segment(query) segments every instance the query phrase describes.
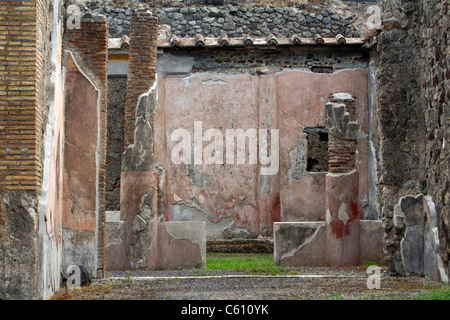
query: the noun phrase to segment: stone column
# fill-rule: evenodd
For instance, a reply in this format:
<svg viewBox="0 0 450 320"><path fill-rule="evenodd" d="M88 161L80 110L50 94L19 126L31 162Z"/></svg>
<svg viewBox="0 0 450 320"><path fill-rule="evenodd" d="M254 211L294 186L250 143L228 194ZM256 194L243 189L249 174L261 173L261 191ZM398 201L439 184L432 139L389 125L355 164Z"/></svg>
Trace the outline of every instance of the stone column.
<svg viewBox="0 0 450 320"><path fill-rule="evenodd" d="M104 262L105 192L106 127L107 109L107 100L108 28L106 18L101 15L85 14L81 19L79 28L67 29L65 35L66 70L65 75L65 136L63 174L63 207L64 211L62 219L63 235L63 265L64 271L71 265L77 265L86 269L86 272L94 277L103 278L105 266Z"/></svg>
<svg viewBox="0 0 450 320"><path fill-rule="evenodd" d="M357 151L357 125L354 98L348 94L333 94L326 106L326 124L329 134L328 152L329 160L329 172L326 176L326 227L327 233L326 242L328 265L332 266L343 265L359 265L359 228L360 212L358 203L359 185L358 173L355 166Z"/></svg>
<svg viewBox="0 0 450 320"><path fill-rule="evenodd" d="M124 153L122 159L120 201L120 217L122 221L122 243L107 247L107 270L150 269L154 267L153 262L149 264L148 259L152 260L153 255L151 254L154 242L156 227L150 226L157 220L157 176L154 158L154 142L153 119L157 101L156 78L157 18L147 9L139 9L133 12L130 33L129 61L125 109L124 132Z"/></svg>

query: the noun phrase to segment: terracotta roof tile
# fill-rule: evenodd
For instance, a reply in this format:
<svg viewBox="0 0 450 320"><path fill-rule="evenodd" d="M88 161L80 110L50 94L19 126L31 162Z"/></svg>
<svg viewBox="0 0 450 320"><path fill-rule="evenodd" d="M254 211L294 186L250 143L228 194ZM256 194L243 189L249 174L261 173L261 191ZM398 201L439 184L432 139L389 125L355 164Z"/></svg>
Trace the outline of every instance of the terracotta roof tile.
<svg viewBox="0 0 450 320"><path fill-rule="evenodd" d="M318 44L323 44L325 43L324 38L323 38L318 34L317 33L314 37L314 41Z"/></svg>
<svg viewBox="0 0 450 320"><path fill-rule="evenodd" d="M130 40L128 36L126 35L122 35L121 40L121 49L128 49L129 47L129 42Z"/></svg>
<svg viewBox="0 0 450 320"><path fill-rule="evenodd" d="M195 46L198 46L205 47L205 43L203 35L199 34L197 34L194 39L195 43Z"/></svg>
<svg viewBox="0 0 450 320"><path fill-rule="evenodd" d="M170 46L173 47L177 47L181 45L179 38L174 34L173 34L170 39Z"/></svg>
<svg viewBox="0 0 450 320"><path fill-rule="evenodd" d="M300 45L304 46L323 45L329 46L346 45L363 45L366 41L362 38L346 38L340 34L333 38L324 38L317 34L312 38L301 38L295 34L286 38L276 37L272 34L265 38L253 38L247 34L240 37L230 37L226 34L223 34L219 37L211 38L198 34L193 38L180 38L173 33L170 39L164 38L158 38L157 46L161 48L178 47L221 47L225 46L236 47L240 47L251 46L256 47L260 46L265 47L274 47ZM109 39L109 49L127 49L129 45L129 39L123 37Z"/></svg>
<svg viewBox="0 0 450 320"><path fill-rule="evenodd" d="M255 41L256 40L249 35L250 34L245 34L243 37L244 46L248 46L253 45L253 44Z"/></svg>
<svg viewBox="0 0 450 320"><path fill-rule="evenodd" d="M346 39L343 35L339 34L334 38L336 38L336 42L339 44L346 44Z"/></svg>
<svg viewBox="0 0 450 320"><path fill-rule="evenodd" d="M228 46L229 44L228 38L227 34L222 34L219 39L219 45L222 46Z"/></svg>

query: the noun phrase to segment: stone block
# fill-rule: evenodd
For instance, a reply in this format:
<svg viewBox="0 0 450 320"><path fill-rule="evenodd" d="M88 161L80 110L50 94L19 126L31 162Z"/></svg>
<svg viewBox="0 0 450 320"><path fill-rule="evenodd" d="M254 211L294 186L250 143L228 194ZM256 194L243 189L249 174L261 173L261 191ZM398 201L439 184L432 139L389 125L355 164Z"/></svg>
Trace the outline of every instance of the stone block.
<svg viewBox="0 0 450 320"><path fill-rule="evenodd" d="M205 269L206 265L206 231L205 222L201 221L173 221L167 222L159 223L157 227L157 265L159 269L171 269L196 268Z"/></svg>
<svg viewBox="0 0 450 320"><path fill-rule="evenodd" d="M285 264L291 266L326 266L326 222L274 222L274 261L275 265Z"/></svg>
<svg viewBox="0 0 450 320"><path fill-rule="evenodd" d="M123 228L124 221L120 221L120 211L106 211L106 229L105 234L106 240L105 244L107 248L111 245L119 244L122 242ZM107 254L106 259L107 261L112 259L115 257L109 257L107 249L105 254Z"/></svg>
<svg viewBox="0 0 450 320"><path fill-rule="evenodd" d="M380 264L385 264L385 260L383 252L383 239L384 231L383 224L381 220L360 220L360 264L363 265L371 261L376 262Z"/></svg>
<svg viewBox="0 0 450 320"><path fill-rule="evenodd" d="M413 225L406 228L405 237L401 242L401 251L403 263L406 271L415 274L423 275L424 248L424 227L421 225Z"/></svg>

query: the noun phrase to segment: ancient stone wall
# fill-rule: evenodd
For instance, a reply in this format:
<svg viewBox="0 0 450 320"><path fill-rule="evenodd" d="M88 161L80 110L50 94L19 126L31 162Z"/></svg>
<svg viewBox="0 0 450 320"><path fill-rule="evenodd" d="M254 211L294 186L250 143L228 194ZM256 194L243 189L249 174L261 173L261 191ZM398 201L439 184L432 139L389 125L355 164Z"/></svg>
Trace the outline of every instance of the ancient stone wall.
<svg viewBox="0 0 450 320"><path fill-rule="evenodd" d="M313 70L317 66L323 66L328 67L335 71L354 68L368 68L369 56L367 53L347 47L341 47L335 52L332 50L322 48L314 49L306 47L292 47L284 48L275 48L264 50L254 50L250 51L240 48L219 48L212 50L199 48L166 50L158 59L158 72L163 74L177 67L180 72L186 70L195 72L212 71L229 73L246 71L251 72L259 68L270 66L280 69L300 68ZM177 64L173 63L178 60Z"/></svg>
<svg viewBox="0 0 450 320"><path fill-rule="evenodd" d="M360 5L354 8L351 2L344 3L333 1L329 4L325 2L318 2L313 4L303 3L295 3L290 7L284 7L278 3L269 1L259 3L239 3L235 1L231 4L214 5L203 1L191 1L177 5L172 3L169 8L159 6L153 9L159 20L159 24L171 26L172 33L182 37L187 36L194 36L199 33L209 37L218 37L223 33L238 37L244 34L249 34L254 37L262 37L273 34L277 37L287 36L295 34L301 37L311 37L318 33L324 37L333 37L340 34L350 37L357 37L363 33L358 22L360 17L367 15ZM108 16L109 32L111 37L119 37L123 34L129 34L131 15L134 7L144 6L154 6L154 4L143 1L124 2L120 3L108 1L89 1L80 6L84 11L93 11Z"/></svg>
<svg viewBox="0 0 450 320"><path fill-rule="evenodd" d="M365 115L367 88L367 56L355 47L324 48L299 46L273 49L219 48L167 48L158 55L158 83L159 93L155 140L167 142L155 144L155 156L157 161L165 170L164 178L168 187L164 190L165 206L159 211L166 212L167 220L188 220L200 219L206 221L208 239L271 237L273 221L325 221L325 172L307 172L307 134L305 128L325 127L325 99L333 92L349 92L359 97L358 106L362 134L366 129ZM201 120L204 130L212 128L267 128L280 130L280 169L273 176L261 175L257 166L245 165L211 165L207 166L188 164L175 165L169 158L175 143L167 139L175 129L183 128L192 133L193 122ZM316 65L327 65L336 72L332 74L320 74L309 71ZM363 161L359 166L362 173L366 165ZM368 194L362 183L361 194ZM234 100L229 99L229 92L233 92ZM367 175L361 174L363 180Z"/></svg>
<svg viewBox="0 0 450 320"><path fill-rule="evenodd" d="M420 59L418 48L419 41L417 33L419 18L419 12L401 13L412 22L400 27L400 19L391 15L392 8L386 7L383 25L384 29L378 37L377 52L375 56L377 91L376 111L375 118L378 123L378 130L374 130L375 141L379 142L378 148L380 157L379 166L381 191L383 202L382 211L385 228L385 255L392 271L401 269L401 254L398 250L401 237L393 226L392 221L395 205L399 197L410 192L415 193L420 193L420 181L424 179L423 170L423 156L425 151L423 147L424 127L422 112L420 88L418 83L419 75L417 64ZM402 6L397 3L397 7L401 10Z"/></svg>
<svg viewBox="0 0 450 320"><path fill-rule="evenodd" d="M374 141L378 141L379 164L382 210L385 233L385 255L392 273L401 274L408 272L423 274L444 280L448 271L448 211L444 204L448 196L448 153L445 148L448 127L445 119L448 81L448 67L445 61L446 34L448 33L448 18L448 0L430 2L408 1L391 1L384 4L383 19L383 30L378 36L376 50L374 54L376 81L375 123ZM431 259L425 259L423 249L427 247L425 251L436 262L433 266L425 266ZM427 220L416 225L415 215L425 215ZM438 243L428 240L439 230ZM432 198L421 198L427 194ZM412 241L414 246L407 245ZM438 264L440 272L436 272Z"/></svg>
<svg viewBox="0 0 450 320"><path fill-rule="evenodd" d="M447 274L450 274L450 210L449 206L450 200L450 153L449 149L450 127L450 42L449 36L450 32L450 1L446 0L435 1L425 0L423 4L423 12L421 16L421 32L422 76L420 84L424 93L424 112L426 128L426 149L425 153L427 157L425 165L427 169L426 182L422 182L421 187L424 194L431 196L435 206L438 217L437 225L440 243L438 249L441 257L447 269Z"/></svg>
<svg viewBox="0 0 450 320"><path fill-rule="evenodd" d="M106 176L106 211L120 211L120 184L121 162L124 144L123 140L124 124L124 110L126 90L126 77L108 78L108 106L107 115L108 119L107 124L107 133Z"/></svg>

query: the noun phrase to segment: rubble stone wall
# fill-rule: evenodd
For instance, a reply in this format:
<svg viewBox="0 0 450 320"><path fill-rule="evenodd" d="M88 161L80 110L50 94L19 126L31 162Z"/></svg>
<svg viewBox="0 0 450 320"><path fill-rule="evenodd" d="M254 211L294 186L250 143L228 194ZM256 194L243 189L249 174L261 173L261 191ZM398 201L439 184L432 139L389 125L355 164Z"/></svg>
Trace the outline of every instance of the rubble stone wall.
<svg viewBox="0 0 450 320"><path fill-rule="evenodd" d="M449 182L450 178L450 151L449 147L450 129L450 47L449 41L450 25L450 0L441 0L435 1L425 0L423 4L423 12L421 16L421 29L422 77L420 85L424 91L424 105L427 143L425 153L427 157L425 165L427 169L426 183L422 182L422 191L433 199L439 219L437 227L439 232L440 242L439 253L447 269L447 275L450 274L450 190Z"/></svg>
<svg viewBox="0 0 450 320"><path fill-rule="evenodd" d="M209 37L219 37L223 32L233 37L239 37L246 33L254 37L263 37L273 34L277 37L285 37L296 33L300 37L313 37L316 33L324 37L333 37L339 34L349 37L357 37L362 35L362 26L368 14L366 10L369 5L373 6L374 2L352 2L330 1L312 3L300 2L285 7L274 1L266 1L262 3L235 1L231 5L225 1L214 2L208 1L190 1L179 3L173 2L162 4L140 0L134 1L105 1L82 1L81 9L106 15L108 20L110 37L119 37L123 34L129 35L132 12L134 8L143 6L152 7L159 20L160 25L170 25L173 33L182 37L187 36L192 37L199 33ZM74 0L74 4L81 2Z"/></svg>
<svg viewBox="0 0 450 320"><path fill-rule="evenodd" d="M391 273L398 274L418 270L417 273L432 276L431 269L426 270L423 265L417 269L411 267L412 261L421 255L420 245L414 246L417 252L409 252L404 245L407 238L415 237L423 243L429 235L424 230L437 228L439 241L434 254L442 259L442 268L448 275L449 243L448 225L449 221L448 207L449 189L448 177L449 157L447 142L448 136L448 101L450 96L447 91L450 74L448 63L448 42L447 37L449 28L448 15L449 1L392 1L384 5L383 17L383 28L378 37L374 55L376 79L376 97L374 120L374 141L378 146L379 164L382 211L385 233L384 239L386 259L389 263ZM408 199L418 199L419 195L429 195L428 200L436 210L437 221L432 220L433 214L428 214L426 223L415 229L400 219L401 213L416 210L434 211L423 205L417 205ZM420 258L417 263L425 263Z"/></svg>

